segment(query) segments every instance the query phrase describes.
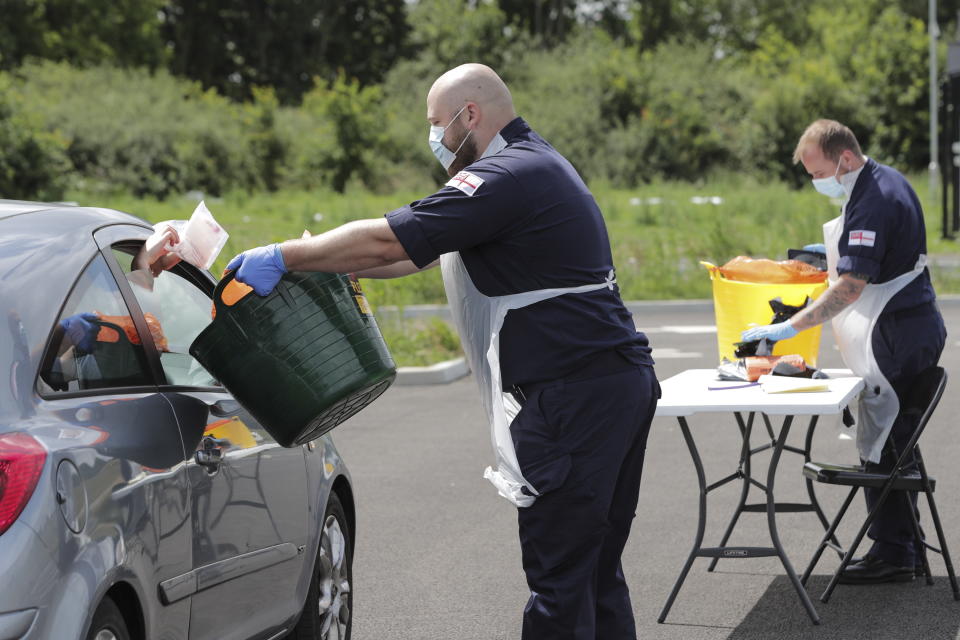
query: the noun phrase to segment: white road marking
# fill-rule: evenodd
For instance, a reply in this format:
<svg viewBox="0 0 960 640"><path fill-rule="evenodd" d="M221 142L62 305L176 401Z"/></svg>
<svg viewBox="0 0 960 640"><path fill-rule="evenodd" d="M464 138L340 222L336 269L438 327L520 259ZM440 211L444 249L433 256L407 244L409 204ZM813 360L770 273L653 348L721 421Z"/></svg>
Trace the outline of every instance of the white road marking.
<svg viewBox="0 0 960 640"><path fill-rule="evenodd" d="M689 335L698 334L714 334L718 331L715 325L667 325L653 328L640 328L639 330L647 334L669 333Z"/></svg>
<svg viewBox="0 0 960 640"><path fill-rule="evenodd" d="M654 360L669 359L678 359L703 358L703 354L699 352L687 352L672 348L654 348L652 352L652 356Z"/></svg>

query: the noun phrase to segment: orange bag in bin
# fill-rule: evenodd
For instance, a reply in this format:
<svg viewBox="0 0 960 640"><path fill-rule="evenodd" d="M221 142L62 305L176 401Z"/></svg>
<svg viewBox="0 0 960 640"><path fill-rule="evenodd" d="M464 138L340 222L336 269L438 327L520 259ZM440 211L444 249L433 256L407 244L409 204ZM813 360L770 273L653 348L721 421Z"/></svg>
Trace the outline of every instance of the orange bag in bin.
<svg viewBox="0 0 960 640"><path fill-rule="evenodd" d="M744 256L737 256L718 269L726 279L747 282L771 284L788 284L819 283L827 280L827 273L809 264L796 260L775 261L764 258L752 258Z"/></svg>

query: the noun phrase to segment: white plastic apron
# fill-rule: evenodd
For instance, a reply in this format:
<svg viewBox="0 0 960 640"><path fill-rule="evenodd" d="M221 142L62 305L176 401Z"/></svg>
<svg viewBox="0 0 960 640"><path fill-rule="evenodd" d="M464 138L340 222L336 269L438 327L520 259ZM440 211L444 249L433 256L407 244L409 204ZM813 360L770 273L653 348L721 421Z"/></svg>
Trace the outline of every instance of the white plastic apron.
<svg viewBox="0 0 960 640"><path fill-rule="evenodd" d="M857 446L861 459L876 463L880 461L882 449L900 408L896 394L875 360L871 337L878 318L890 299L905 286L922 273L927 263L927 255L921 254L913 270L882 284L867 284L858 299L833 318L832 323L835 339L845 363L856 375L864 378L865 388L860 397L857 426ZM844 228L844 214L823 225L824 241L827 252L828 273L831 284L838 280L839 242Z"/></svg>
<svg viewBox="0 0 960 640"><path fill-rule="evenodd" d="M441 256L441 267L448 303L468 361L475 376L481 392L481 402L490 424L496 467L486 467L484 475L498 490L499 494L518 507L526 507L533 504L539 492L522 476L510 432L510 424L520 408L512 396L504 393L502 387L499 354L499 333L508 311L528 306L544 300L566 294L591 292L605 288L612 289L616 281L612 270L604 282L576 287L545 289L501 296L486 296L478 290L471 279L459 254L452 252ZM524 486L532 495L522 492Z"/></svg>

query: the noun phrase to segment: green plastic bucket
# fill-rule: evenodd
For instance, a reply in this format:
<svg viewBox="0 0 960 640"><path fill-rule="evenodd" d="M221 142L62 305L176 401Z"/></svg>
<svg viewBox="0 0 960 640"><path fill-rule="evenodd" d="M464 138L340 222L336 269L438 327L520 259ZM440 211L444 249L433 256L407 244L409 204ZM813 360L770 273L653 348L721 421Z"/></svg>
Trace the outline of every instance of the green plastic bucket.
<svg viewBox="0 0 960 640"><path fill-rule="evenodd" d="M235 280L233 271L222 279L214 291L215 318L190 345L190 352L283 447L299 445L323 435L367 406L388 388L396 376L396 367L357 281L343 274L297 272L285 274L273 292L265 298L250 292L229 305L224 299L224 290Z"/></svg>

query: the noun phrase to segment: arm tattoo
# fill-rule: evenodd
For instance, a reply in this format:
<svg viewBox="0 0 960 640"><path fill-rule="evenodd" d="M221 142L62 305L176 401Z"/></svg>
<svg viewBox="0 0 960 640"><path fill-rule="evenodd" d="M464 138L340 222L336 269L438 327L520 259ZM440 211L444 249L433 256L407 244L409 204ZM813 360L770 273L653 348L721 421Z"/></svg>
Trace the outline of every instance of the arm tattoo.
<svg viewBox="0 0 960 640"><path fill-rule="evenodd" d="M793 322L794 327L800 331L824 323L838 315L841 311L858 299L868 278L860 274L851 274L849 279L842 277L834 284L817 300L809 307L795 316Z"/></svg>

